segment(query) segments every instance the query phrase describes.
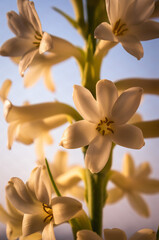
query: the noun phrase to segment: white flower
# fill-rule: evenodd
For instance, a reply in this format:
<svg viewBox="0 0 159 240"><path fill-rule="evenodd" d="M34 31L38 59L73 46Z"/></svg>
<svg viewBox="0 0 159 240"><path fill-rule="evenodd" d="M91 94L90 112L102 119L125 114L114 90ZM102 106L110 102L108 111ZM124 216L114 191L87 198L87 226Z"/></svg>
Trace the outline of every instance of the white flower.
<svg viewBox="0 0 159 240"><path fill-rule="evenodd" d="M11 80L7 79L3 82L3 83L0 89L0 98L2 101L3 102L7 99L8 95L9 92L12 84Z"/></svg>
<svg viewBox="0 0 159 240"><path fill-rule="evenodd" d="M127 240L127 238L125 232L117 228L112 228L114 229L104 229L104 239L107 240ZM156 240L156 233L151 229L142 229L138 231L129 238L129 240ZM94 240L102 240L102 238L94 232L89 230L82 230L78 232L77 233L77 240L85 240L89 239Z"/></svg>
<svg viewBox="0 0 159 240"><path fill-rule="evenodd" d="M130 204L135 211L139 214L144 217L149 217L150 213L149 212L149 208L148 206L142 197L141 194L154 194L159 192L159 180L153 179L148 178L151 172L151 168L148 162L145 162L141 164L136 168L135 167L134 162L132 158L129 154L126 154L124 158L123 170L122 173L120 173L116 171L112 171L112 173L110 177L110 179L116 186L108 191L108 197L106 202L107 204L112 203L119 201L122 197L126 196Z"/></svg>
<svg viewBox="0 0 159 240"><path fill-rule="evenodd" d="M116 42L120 42L126 51L134 56L138 59L143 58L143 48L140 42L146 40L154 39L159 37L159 23L154 21L150 20L149 19L153 12L155 7L155 0L143 0L145 1L137 0L105 0L107 13L109 18L110 24L105 22L101 23L95 30L94 34L96 38Z"/></svg>
<svg viewBox="0 0 159 240"><path fill-rule="evenodd" d="M45 174L45 171L38 171L36 177L37 178L30 179L26 186L21 179L17 178L12 178L9 182L6 188L6 194L8 198L15 208L19 209L24 215L22 225L22 233L24 237L37 232L42 232L42 239L51 240L55 239L53 227L53 223L57 225L67 221L72 218L80 211L82 207L80 202L79 202L74 199L67 197L56 197L52 199L51 196L50 186L47 181Z"/></svg>
<svg viewBox="0 0 159 240"><path fill-rule="evenodd" d="M115 86L111 81L105 80L100 80L96 86L96 101L90 92L86 88L79 86L75 85L74 87L73 98L75 105L79 112L85 120L78 121L70 126L65 130L61 141L61 145L66 148L77 148L89 145L86 153L85 160L86 167L93 173L96 173L102 170L108 160L111 148L112 141L117 144L130 148L139 149L144 145L144 141L142 133L140 129L130 124L126 124L136 111L139 105L142 93L142 89L137 87L131 88L125 91L118 97L118 92Z"/></svg>
<svg viewBox="0 0 159 240"><path fill-rule="evenodd" d="M21 56L21 59L19 65L19 70L21 75L23 76L24 72L28 66L32 61L37 53L41 54L53 48L53 41L51 35L45 32L42 32L42 29L40 21L34 6L34 3L28 0L17 0L18 9L19 11L19 16L16 12L12 11L7 13L8 23L9 26L11 30L16 36L16 37L10 39L3 44L0 51L1 55L6 56L16 57Z"/></svg>

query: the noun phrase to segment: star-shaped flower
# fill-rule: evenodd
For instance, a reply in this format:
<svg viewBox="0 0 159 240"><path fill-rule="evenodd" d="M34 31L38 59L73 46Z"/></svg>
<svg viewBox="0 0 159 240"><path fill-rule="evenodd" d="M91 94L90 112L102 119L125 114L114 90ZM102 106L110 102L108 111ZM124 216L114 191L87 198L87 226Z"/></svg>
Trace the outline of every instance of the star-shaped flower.
<svg viewBox="0 0 159 240"><path fill-rule="evenodd" d="M51 36L47 33L42 31L41 23L37 13L34 6L34 3L28 0L17 0L18 9L19 11L19 16L16 12L12 11L8 12L7 15L8 20L8 24L11 30L16 36L16 37L10 39L3 44L0 51L0 54L4 56L17 57L21 56L21 59L19 65L19 70L21 75L23 76L24 72L29 65L37 54L38 53L42 54L43 53L53 48L53 41Z"/></svg>
<svg viewBox="0 0 159 240"><path fill-rule="evenodd" d="M81 203L74 199L67 197L59 197L51 198L51 192L50 185L47 180L45 173L45 171L37 171L36 178L30 179L28 183L24 184L22 180L18 178L12 178L6 187L6 193L7 197L14 207L24 213L22 225L22 236L25 237L37 232L42 232L42 239L51 240L55 239L53 227L54 224L58 225L69 220L75 216L82 208Z"/></svg>
<svg viewBox="0 0 159 240"><path fill-rule="evenodd" d="M118 97L118 92L115 86L111 81L105 80L100 80L96 86L96 101L93 97L89 90L81 86L74 85L73 98L75 105L79 112L85 120L82 120L72 124L65 130L60 144L65 148L77 148L89 145L86 153L85 160L86 167L93 173L97 173L103 169L109 157L110 152L111 148L112 142L125 147L137 149L141 148L144 144L143 136L141 130L133 125L127 124L129 120L135 113L140 103L142 93L142 89L138 87L134 87L129 89L125 91Z"/></svg>
<svg viewBox="0 0 159 240"><path fill-rule="evenodd" d="M155 6L155 0L143 0L145 1L137 0L105 0L107 13L109 18L110 24L105 22L101 23L95 30L94 34L96 38L116 42L120 42L125 50L132 55L139 59L143 57L143 48L140 41L143 41L158 38L159 36L159 23L151 20L149 20L154 10Z"/></svg>
<svg viewBox="0 0 159 240"><path fill-rule="evenodd" d="M112 175L111 173L110 179L116 186L108 191L108 198L106 203L114 203L118 201L123 197L126 196L130 204L135 211L139 214L144 217L148 217L150 213L149 214L149 210L148 206L140 194L154 194L159 192L159 180L155 179L152 179L148 178L151 172L151 168L148 162L145 162L141 164L137 167L135 168L134 162L132 158L129 154L126 154L124 158L123 170L122 173L117 172L112 170Z"/></svg>

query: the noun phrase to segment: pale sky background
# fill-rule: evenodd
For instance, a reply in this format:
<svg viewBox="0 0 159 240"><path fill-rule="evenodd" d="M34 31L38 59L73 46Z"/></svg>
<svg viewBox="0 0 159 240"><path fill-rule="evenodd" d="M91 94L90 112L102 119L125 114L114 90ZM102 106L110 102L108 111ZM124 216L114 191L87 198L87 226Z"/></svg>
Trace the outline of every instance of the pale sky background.
<svg viewBox="0 0 159 240"><path fill-rule="evenodd" d="M18 105L22 105L24 101L29 100L30 103L35 103L52 101L57 99L60 101L73 105L72 96L73 84L80 84L80 76L77 64L73 58L70 59L52 68L52 72L57 91L51 94L45 87L42 78L34 87L25 89L23 86L23 79L19 76L18 67L8 58L4 57L0 57L0 87L6 78L13 80L13 85L10 92L9 97L13 104ZM106 78L113 81L124 78L131 77L159 78L159 39L148 41L143 43L144 51L144 58L139 61L135 58L124 51L120 44L110 51L109 55L105 59L102 66L101 79ZM35 166L36 157L33 145L29 146L14 142L12 150L8 150L6 146L7 142L7 125L3 116L3 106L0 102L0 203L5 206L5 187L9 179L14 176L19 177L25 182L29 176L31 171ZM103 228L112 228L117 227L122 229L126 232L128 236L134 232L142 228L151 228L156 230L159 224L159 195L147 195L143 196L149 205L151 212L151 217L147 219L142 218L133 211L125 198L116 204L106 207L104 211ZM76 45L83 46L83 41L78 33L58 14L51 9L53 5L65 11L69 14L73 16L73 11L69 0L35 0L35 6L41 20L43 30L56 36L64 38ZM123 147L116 147L113 160L113 168L121 170L123 155L127 152L131 153L135 160L136 165L146 161L150 161L153 171L151 177L159 179L159 138L146 140L145 146L140 150L130 150ZM0 1L0 45L13 36L7 25L6 13L11 10L17 11L16 0ZM139 110L145 120L155 119L159 119L159 96L145 95ZM54 139L54 145L45 148L46 156L51 162L56 151L63 148L58 147L63 131L66 126L52 131ZM83 157L79 148L78 150L69 150L69 164L80 164L84 166ZM55 231L58 240L67 239L71 239L71 232L67 224L57 227ZM1 223L0 228L0 240L4 240L5 229Z"/></svg>

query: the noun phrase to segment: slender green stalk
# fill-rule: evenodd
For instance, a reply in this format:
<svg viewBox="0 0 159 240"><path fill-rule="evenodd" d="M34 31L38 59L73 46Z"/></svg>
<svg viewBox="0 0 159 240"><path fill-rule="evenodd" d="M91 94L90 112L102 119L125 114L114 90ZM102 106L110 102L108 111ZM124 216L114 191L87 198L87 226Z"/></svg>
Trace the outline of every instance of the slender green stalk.
<svg viewBox="0 0 159 240"><path fill-rule="evenodd" d="M47 159L45 157L45 161L49 176L52 184L57 196L61 196L61 194L58 189L54 180L51 172L49 166Z"/></svg>

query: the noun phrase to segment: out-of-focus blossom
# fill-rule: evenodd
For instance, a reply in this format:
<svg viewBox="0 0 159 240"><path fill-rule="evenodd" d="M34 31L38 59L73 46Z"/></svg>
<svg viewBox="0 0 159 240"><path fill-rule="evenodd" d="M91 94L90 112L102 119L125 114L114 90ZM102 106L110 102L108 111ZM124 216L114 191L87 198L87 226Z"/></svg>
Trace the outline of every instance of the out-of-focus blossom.
<svg viewBox="0 0 159 240"><path fill-rule="evenodd" d="M125 232L117 228L112 228L114 229L104 229L104 239L107 240L127 240L127 238ZM138 231L129 238L129 240L156 240L156 233L151 229L142 229ZM89 239L94 240L102 240L102 238L94 232L89 230L82 230L78 232L77 233L77 240L85 240Z"/></svg>
<svg viewBox="0 0 159 240"><path fill-rule="evenodd" d="M122 197L126 196L130 204L135 211L139 214L144 217L148 217L150 215L148 206L142 197L141 194L154 194L159 192L159 180L149 178L149 176L151 172L151 168L148 162L145 162L141 164L136 168L135 167L134 162L132 158L129 154L125 154L124 161L122 173L117 172L112 170L112 175L111 173L110 179L116 186L108 191L108 197L106 202L107 204L114 203L121 199Z"/></svg>
<svg viewBox="0 0 159 240"><path fill-rule="evenodd" d="M110 24L106 22L101 23L95 30L94 34L96 38L100 39L107 40L114 42L120 42L125 50L129 53L134 56L138 59L142 58L144 53L143 48L140 41L143 41L158 38L159 36L159 23L154 21L150 20L149 19L154 11L155 5L155 0L147 0L143 1L137 0L105 0L107 13L109 18Z"/></svg>
<svg viewBox="0 0 159 240"><path fill-rule="evenodd" d="M142 88L131 88L125 91L118 97L118 92L115 86L111 81L105 80L100 80L96 86L96 96L97 100L94 99L89 90L83 87L75 85L74 87L73 98L76 107L81 115L85 119L72 124L65 130L61 142L61 146L68 148L77 148L89 145L86 154L85 158L85 162L86 166L91 172L96 173L103 169L109 157L110 152L112 144L112 142L125 147L137 149L141 148L144 144L143 136L141 130L130 124L126 124L136 111L140 103L142 92Z"/></svg>
<svg viewBox="0 0 159 240"><path fill-rule="evenodd" d="M0 89L0 98L2 101L3 102L7 99L8 95L9 92L12 84L11 80L7 79L3 82L3 83Z"/></svg>
<svg viewBox="0 0 159 240"><path fill-rule="evenodd" d="M23 76L24 72L29 65L32 61L37 53L41 54L53 48L53 40L51 36L47 33L42 31L40 20L34 6L34 3L28 0L17 0L17 4L19 12L19 16L16 12L12 11L8 12L7 15L8 21L8 25L13 33L17 36L15 37L10 39L5 42L2 46L0 51L1 55L5 56L16 57L21 56L21 59L19 65L19 70L21 75Z"/></svg>
<svg viewBox="0 0 159 240"><path fill-rule="evenodd" d="M24 184L22 180L18 178L12 178L6 187L6 193L7 197L13 205L17 209L24 213L22 225L22 236L25 237L37 232L42 232L42 239L51 240L55 239L53 227L54 224L58 225L69 220L74 217L82 208L81 203L74 199L67 197L59 197L51 198L50 186L47 181L44 171L39 171L36 178L30 179L28 183Z"/></svg>
<svg viewBox="0 0 159 240"><path fill-rule="evenodd" d="M0 222L6 224L6 233L8 240L15 240L18 238L21 240L33 240L33 239L37 240L41 240L41 235L40 233L36 233L32 234L28 237L24 238L20 235L22 235L22 224L23 216L24 214L15 208L6 197L7 207L7 212L0 204Z"/></svg>

